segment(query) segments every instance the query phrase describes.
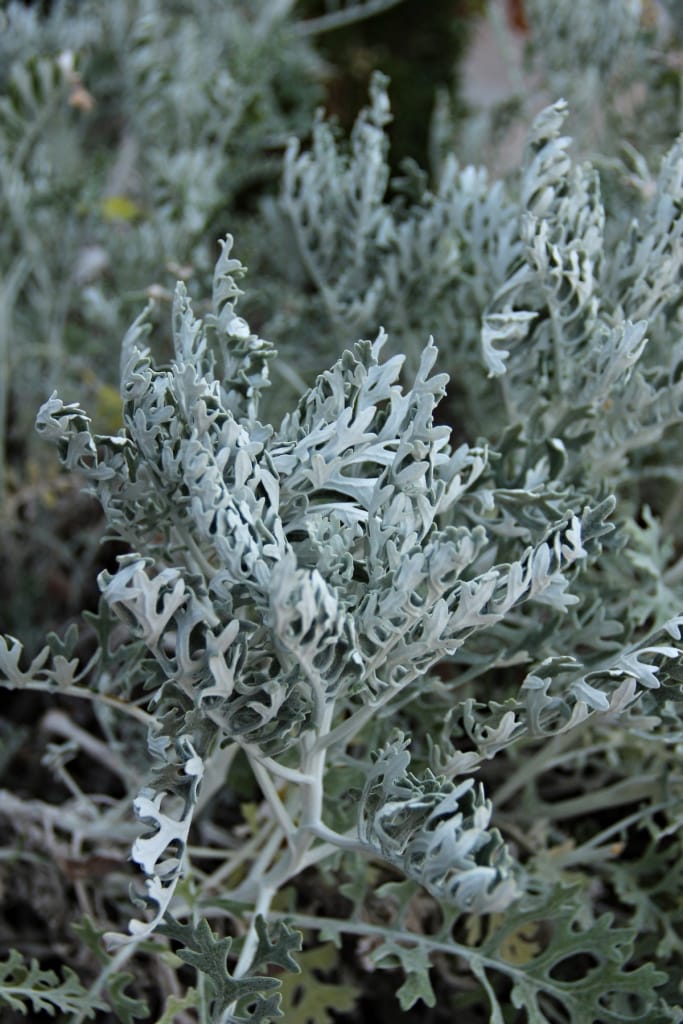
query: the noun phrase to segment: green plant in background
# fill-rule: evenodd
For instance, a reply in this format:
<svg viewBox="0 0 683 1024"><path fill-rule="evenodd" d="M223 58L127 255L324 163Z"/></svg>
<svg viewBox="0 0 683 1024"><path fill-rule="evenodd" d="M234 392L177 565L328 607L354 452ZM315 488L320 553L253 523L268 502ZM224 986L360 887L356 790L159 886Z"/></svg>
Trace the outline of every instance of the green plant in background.
<svg viewBox="0 0 683 1024"><path fill-rule="evenodd" d="M680 1021L683 1013L681 696L681 313L683 151L676 141L654 173L634 150L627 165L571 159L564 101L547 106L530 127L519 173L502 182L437 151L433 187L415 163L393 178L388 164L388 83L378 74L348 144L320 114L309 146L289 144L280 198L244 225L247 251L264 275L251 302L229 236L215 269L211 302L205 298L209 227L217 234L226 209L203 173L163 167L161 134L183 129L174 109L184 92L162 89L165 72L182 51L187 81L215 82L198 38L184 8L148 4L133 28L145 54L127 53L132 5L111 5L102 82L118 82L117 61L140 61L145 108L128 112L153 149L135 153L124 178L140 190L94 191L102 220L122 229L101 245L151 244L138 266L110 264L86 284L115 303L114 331L170 237L189 247L174 294L158 287L123 340L119 401L109 392L110 424L55 394L42 407L37 426L99 505L122 554L99 577L100 611L34 653L9 634L0 641L0 679L31 722L43 706L42 797L20 785L0 791L6 841L0 852L0 883L42 919L48 947L0 932L0 1003L10 1012L54 1010L72 1024L89 1019L189 1024L285 1018L290 1024L376 1017L432 1020L562 1022ZM64 7L48 22L58 60L32 63L30 41L44 22L14 4L9 15L22 30L2 39L15 64L63 92L62 115L75 131L92 86L86 58L104 24L89 6L66 57ZM254 140L239 195L270 168L271 155L243 105L235 137L203 124L198 103L196 123L188 114L188 168L194 147L240 162L234 139ZM5 283L13 316L36 315L27 284L36 268L16 257ZM2 767L24 756L25 730L0 732ZM290 403L284 383L309 379L314 362L323 372ZM571 27L576 41L596 10L583 5ZM622 53L605 36L603 67ZM185 179L188 191L174 203L167 187ZM245 65L239 97L257 71Z"/></svg>

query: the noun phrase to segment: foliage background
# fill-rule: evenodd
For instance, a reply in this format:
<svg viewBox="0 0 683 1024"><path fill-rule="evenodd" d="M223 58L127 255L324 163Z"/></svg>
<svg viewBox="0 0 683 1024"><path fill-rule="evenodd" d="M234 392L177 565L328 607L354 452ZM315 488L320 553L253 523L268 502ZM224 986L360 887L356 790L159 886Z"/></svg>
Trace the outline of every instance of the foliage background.
<svg viewBox="0 0 683 1024"><path fill-rule="evenodd" d="M350 28L310 35L291 28L323 13L311 5L296 6L276 30L267 22L268 5L121 1L111 4L10 5L2 14L12 29L0 33L0 172L2 456L2 630L20 637L31 656L52 628L64 637L69 624L99 604L95 576L127 548L106 534L98 506L72 475L57 474L49 449L33 437L35 411L54 387L94 411L95 430L116 432L121 416L116 387L121 337L150 295L157 351L170 353L170 301L174 280L183 278L200 314L206 312L217 239L230 230L250 271L242 315L280 350L265 410L276 422L296 391L350 343L385 326L414 369L429 329L438 336L442 363L455 380L439 415L472 445L483 432L501 446L507 425L495 392L468 348L453 333L449 308L431 300L412 309L413 323L402 323L388 297L357 315L331 315L320 281L311 277L291 236L297 213L280 181L289 137L310 141L314 110L321 101L341 126L331 132L341 158L375 66L390 74L393 121L373 137L394 184L375 199L399 227L417 223L430 206L423 189L437 187L449 148L482 160L504 141L510 125L561 94L570 101L574 166L589 155L601 172L608 230L606 245L614 248L631 216L645 217L657 187L658 164L681 125L679 23L660 52L640 11L632 32L608 34L599 53L548 16L548 4L526 4L526 28L542 59L518 95L493 111L466 111L459 96L456 64L480 4L434 2L428 15L412 0ZM6 695L0 729L4 823L2 952L14 946L49 970L69 963L87 983L101 969L97 927L82 912L89 907L100 924L120 920L133 869L110 861L96 838L71 852L57 825L70 801L111 801L111 827L125 846L138 833L128 810L131 776L145 771L144 737L133 723L124 737L82 701L14 689ZM655 808L680 748L676 670L671 669L666 701L648 707L621 740L587 730L571 755L539 748L539 775L526 791L523 818L527 825L540 801L545 812L531 841L550 874L583 885L576 911L584 926L605 909L641 933L635 964L672 963L666 995L674 1021L682 976L676 820L634 799L611 812L608 799L576 822L580 800L640 773L653 780L646 796ZM609 617L624 619L635 641L680 611L679 423L673 419L609 482L618 493L628 552L615 543L585 587ZM347 937L341 946L312 946L303 955L311 1019L395 1019L397 989L406 975L417 992L427 983L409 964L414 951L382 951ZM304 873L289 899L317 914L344 917L353 902L367 902L375 922L397 911L428 930L432 908L378 867L356 872L347 864L342 896L336 870ZM405 1020L489 1019L479 984L446 958L433 973L434 1006L405 1002ZM146 958L120 986L117 1019L134 1019L137 999L146 999L157 1016L174 977L192 983L177 962ZM680 328L677 301L663 303L645 379L676 402L677 363L667 352L668 338ZM214 823L229 833L245 806L258 815L259 793L246 765L238 766ZM444 714L444 694L408 705L404 721L437 737ZM533 958L539 935L522 928L509 937L508 957ZM503 796L506 773L522 770L525 755L512 752L502 767L487 769L487 782ZM416 299L443 264L425 251L423 265L410 269ZM640 87L625 108L611 102L636 67ZM591 119L574 68L579 60L591 68ZM386 253L369 245L359 280L369 280ZM592 868L572 852L605 833ZM648 736L648 714L663 714L661 745ZM508 693L520 674L512 667L499 673L500 693ZM309 1019L292 989L288 1021ZM554 644L571 643L579 631L571 617ZM476 331L493 295L472 305ZM87 661L95 640L82 634L76 654ZM518 185L511 184L506 201L515 217ZM132 759L128 768L110 755L116 746ZM522 458L510 439L509 459ZM524 1019L508 1006L505 1019ZM569 62L567 39L578 47Z"/></svg>

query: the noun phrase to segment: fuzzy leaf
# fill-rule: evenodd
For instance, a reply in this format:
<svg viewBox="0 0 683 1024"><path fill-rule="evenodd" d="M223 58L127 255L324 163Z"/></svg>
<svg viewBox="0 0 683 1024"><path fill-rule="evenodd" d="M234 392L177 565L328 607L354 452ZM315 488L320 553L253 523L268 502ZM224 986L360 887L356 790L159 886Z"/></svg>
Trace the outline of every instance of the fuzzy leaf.
<svg viewBox="0 0 683 1024"><path fill-rule="evenodd" d="M252 970L265 969L268 964L278 967L288 972L298 973L300 969L298 961L293 958L291 953L301 951L302 934L297 931L292 931L286 923L279 921L275 922L269 929L264 919L258 916L255 923L258 938L258 942L252 965Z"/></svg>
<svg viewBox="0 0 683 1024"><path fill-rule="evenodd" d="M227 966L227 958L232 946L232 939L228 937L220 938L213 932L205 919L201 919L198 924L182 924L169 915L158 930L182 944L176 953L181 959L206 975L211 992L210 1015L211 1024L225 1021L224 1012L235 1002L237 1006L236 1012L227 1018L231 1022L249 1021L253 1024L268 1024L272 1019L281 1017L279 995L268 994L281 985L278 979L264 975L253 975L234 979ZM289 970L297 969L296 963L290 956L290 950L300 948L300 933L292 932L283 922L277 925L273 934L269 934L264 921L260 919L258 927L259 943L254 969L263 969L271 963Z"/></svg>
<svg viewBox="0 0 683 1024"><path fill-rule="evenodd" d="M471 778L457 785L430 774L420 780L408 771L410 760L406 741L398 740L382 749L369 769L366 783L360 800L359 835L361 840L426 888L437 899L474 913L488 913L506 908L519 894L512 872L512 863L496 830L487 830L492 809L484 799L483 790Z"/></svg>
<svg viewBox="0 0 683 1024"><path fill-rule="evenodd" d="M410 1010L419 1000L429 1007L436 1006L436 997L431 984L430 975L431 965L428 954L422 947L386 941L373 952L372 960L377 966L393 968L398 964L406 977L396 994L402 1010Z"/></svg>
<svg viewBox="0 0 683 1024"><path fill-rule="evenodd" d="M30 1005L33 1014L46 1013L53 1018L58 1011L62 1013L83 1013L85 1019L93 1019L97 1012L109 1009L107 1003L98 998L93 998L75 973L68 968L63 968L61 980L53 970L43 970L34 958L28 965L18 951L12 949L5 960L0 962L0 1005L26 1016Z"/></svg>
<svg viewBox="0 0 683 1024"><path fill-rule="evenodd" d="M512 982L511 1001L514 1006L525 1011L530 1024L551 1024L552 1018L544 1010L543 993L550 995L564 1008L572 1024L622 1024L626 1021L641 1021L655 1000L654 989L667 979L651 962L631 970L624 969L632 953L634 930L614 927L611 915L603 915L587 928L577 927L578 907L572 898L571 890L559 889L535 908L516 907L476 952L483 972L490 973L490 968L503 971ZM510 962L506 946L512 936L536 924L540 928L544 921L551 934L536 954L526 958L524 963ZM623 998L628 993L638 1004L631 1014L624 1011Z"/></svg>

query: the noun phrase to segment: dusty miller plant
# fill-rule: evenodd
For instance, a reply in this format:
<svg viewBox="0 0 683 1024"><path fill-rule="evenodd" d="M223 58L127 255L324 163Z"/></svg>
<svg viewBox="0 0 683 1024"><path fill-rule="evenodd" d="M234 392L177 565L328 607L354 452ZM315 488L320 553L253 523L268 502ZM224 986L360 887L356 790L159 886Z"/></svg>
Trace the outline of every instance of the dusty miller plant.
<svg viewBox="0 0 683 1024"><path fill-rule="evenodd" d="M677 486L682 387L680 379L683 151L680 139L666 153L657 174L641 162L642 177L630 178L630 205L611 209L602 200L603 175L594 164L571 158L571 139L562 132L568 109L562 100L540 112L529 132L519 175L493 182L484 168L460 165L453 153L443 162L433 188L416 168L392 184L387 159L389 109L385 81L378 77L372 85L372 103L358 120L348 148L323 119L317 123L309 151L293 143L286 158L279 222L300 254L302 271L315 284L317 299L299 327L307 333L313 315L337 332L366 330L373 322L383 323L410 366L417 366L420 323L440 340L440 366L450 373L449 419L472 442L482 435L503 449L514 432L523 440L525 455L516 461L517 479L548 458L562 481L582 482L590 491L603 486L621 495L632 518L631 543L648 545L648 553L625 555L642 564L652 556L652 530L637 524L643 502L660 515L669 541L659 545L650 571L660 615L678 611L679 595L664 584L677 581L676 546L680 492ZM641 623L649 615L628 590L619 598L620 613Z"/></svg>
<svg viewBox="0 0 683 1024"><path fill-rule="evenodd" d="M441 362L467 405L465 420L470 435L498 436L509 423L526 420L530 406L554 406L557 414L584 389L577 373L591 378L592 400L604 386L605 347L588 344L592 331L622 333L620 360L632 361L629 351L637 355L646 320L650 337L642 366L675 365L680 263L681 141L673 143L656 172L637 160L641 176L623 173L622 184L630 187L630 204L615 211L604 206L602 173L592 163L571 158L571 138L562 132L569 108L562 100L540 112L528 134L519 175L493 182L484 167L462 166L453 152L439 165L433 186L414 165L392 181L389 167L387 126L391 119L386 80L377 74L371 85L371 105L360 115L348 145L323 118L316 122L310 149L292 141L286 158L281 199L272 219L299 254L299 273L315 286L316 300L302 315L300 330L309 331L314 315L338 335L366 331L372 323L382 322L412 367L418 364L420 324L440 340ZM650 415L665 420L671 389L662 392ZM501 386L492 388L481 371L483 367ZM633 425L621 427L636 433L640 410ZM588 363L603 358L603 370ZM631 389L642 376L629 376Z"/></svg>
<svg viewBox="0 0 683 1024"><path fill-rule="evenodd" d="M144 829L132 844L132 857L147 877L137 917L107 940L115 952L90 990L80 992L80 1020L94 1009L128 957L157 933L171 937L200 980L183 998L169 996L167 1011L197 1007L203 1021L271 1020L280 1012L268 963L296 971L297 927L373 939L372 964L404 970L401 1005L436 1001L429 977L434 957L446 954L475 976L499 1021L507 998L536 1022L552 1021L559 1002L571 1021L623 1021L650 1012L674 1020L655 990L667 977L651 963L629 964L635 932L610 922L551 854L552 835L524 845L510 813L497 827L486 780L506 799L550 767L576 734L596 742L619 727L623 739L614 749L627 760L630 732L645 731L663 767L677 736L673 723L681 618L671 617L635 642L625 642L593 601L603 558L617 551L609 518L615 504L591 481L565 474L561 438L546 444L546 455L524 469L530 442L513 430L497 452L485 442L455 444L433 417L448 381L432 373L437 351L429 342L410 387L399 384L402 358L381 359L386 336L359 342L318 378L278 427L260 422L259 406L273 350L236 311L242 269L227 239L216 268L211 315L197 320L182 282L175 288L172 361L157 366L147 345L149 310L134 323L123 344L121 387L124 429L114 436L93 435L86 412L53 396L40 411L38 431L57 445L64 465L81 473L101 503L110 528L131 547L114 573L101 574L100 648L85 667L55 640L25 669L19 641L6 637L0 656L4 685L82 696L100 706L120 758L147 724L148 770L132 755L127 784L144 776L133 805ZM646 801L640 812L602 834L578 835L567 862L577 867L609 859L603 840L656 813L674 815L681 798L679 777L672 765L666 789L608 772L584 812L607 806L624 783L636 786L621 802ZM277 896L306 870L346 875L350 915L314 915L298 904L279 910ZM247 765L260 793L260 810L244 811L230 838L213 818L237 768ZM368 863L383 866L389 922L369 919ZM192 828L205 832L219 869L196 868ZM61 824L83 839L94 826L78 799ZM227 916L242 939L219 936L208 923ZM129 737L110 721L114 711L137 722ZM580 982L561 971L569 958L580 963ZM11 999L17 964L8 963L5 993ZM544 922L543 938L528 937Z"/></svg>
<svg viewBox="0 0 683 1024"><path fill-rule="evenodd" d="M599 169L572 159L560 102L534 121L518 179L492 183L484 170L444 160L433 187L414 165L391 185L385 129L390 115L385 83L377 77L348 149L323 119L316 122L311 151L291 144L276 227L285 239L289 280L271 325L283 327L281 353L297 366L291 339L328 366L279 423L267 385L275 351L239 314L241 267L227 239L215 271L212 300L200 307L180 282L173 297L171 354L157 319L163 296L128 330L121 361L122 430L99 435L85 411L52 395L37 423L69 469L81 474L128 553L99 578L102 600L90 634L53 637L33 660L10 635L0 645L0 683L21 693L51 693L46 765L69 793L60 805L0 791L0 809L14 842L3 859L30 863L38 849L73 879L82 918L75 928L99 970L52 969L14 951L0 962L0 1004L18 1011L54 1010L75 1024L106 1010L125 1021L149 1017L150 976L156 981L158 1022L326 1018L327 1006L352 1011L359 989L344 981L344 937L359 971L399 971L398 1000L405 1011L422 1001L448 1019L487 1004L494 1024L517 1012L533 1024L681 1019L681 711L680 406L681 145L673 145L656 174L639 161L629 210L604 207ZM81 790L69 765L77 754L115 776L117 796ZM124 860L129 853L144 878L131 922ZM63 711L76 698L94 710L90 728ZM329 963L338 971L331 994L319 973Z"/></svg>
<svg viewBox="0 0 683 1024"><path fill-rule="evenodd" d="M230 224L255 263L264 238L245 213L262 191L275 190L283 152L290 133L306 131L320 88L323 67L308 38L297 30L298 14L277 3L227 4L213 0L167 4L149 0L115 0L105 3L61 1L51 5L2 4L0 27L0 564L12 587L4 627L21 631L30 646L40 643L46 625L79 613L88 596L84 578L69 568L77 560L83 569L97 561L98 521L91 507L83 506L90 529L73 533L83 501L45 460L45 447L35 443L34 411L45 398L44 386L87 401L99 429L116 430L120 424L117 386L119 341L148 291L170 307L175 280L180 275L198 300L210 290L217 225ZM58 612L43 600L46 571L65 596ZM160 347L171 345L163 312L158 321Z"/></svg>

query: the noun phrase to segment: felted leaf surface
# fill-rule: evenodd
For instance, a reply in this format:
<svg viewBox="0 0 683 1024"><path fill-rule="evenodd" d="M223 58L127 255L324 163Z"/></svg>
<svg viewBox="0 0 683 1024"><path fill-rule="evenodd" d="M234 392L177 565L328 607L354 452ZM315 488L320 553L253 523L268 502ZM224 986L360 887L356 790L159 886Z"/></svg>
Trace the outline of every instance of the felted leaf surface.
<svg viewBox="0 0 683 1024"><path fill-rule="evenodd" d="M213 1024L223 1021L225 1011L234 1003L237 1009L227 1020L237 1022L248 1021L252 1024L266 1024L273 1019L281 1017L279 994L273 994L273 989L279 989L280 980L266 975L250 975L246 977L235 978L228 969L227 958L232 946L232 938L226 937L220 938L212 931L207 919L201 919L198 924L184 924L168 916L159 930L181 944L176 955L206 976L211 991L210 1019ZM281 921L270 935L262 918L258 927L259 939L254 969L265 969L269 963L294 971L298 966L290 955L290 950L300 948L300 933L293 932Z"/></svg>
<svg viewBox="0 0 683 1024"><path fill-rule="evenodd" d="M372 961L380 967L394 967L399 964L406 978L397 991L397 996L402 1010L411 1009L419 1000L429 1007L436 1006L436 997L431 983L430 974L431 963L428 954L424 948L407 945L389 940L373 951Z"/></svg>
<svg viewBox="0 0 683 1024"><path fill-rule="evenodd" d="M28 964L17 950L11 950L6 959L0 962L0 1005L26 1016L30 1007L33 1013L46 1013L53 1018L58 1011L65 1013L83 1012L86 1019L93 1019L98 1010L105 1011L109 1009L107 1003L97 998L93 998L75 973L67 967L63 969L61 979L53 970L43 970L35 959Z"/></svg>
<svg viewBox="0 0 683 1024"><path fill-rule="evenodd" d="M148 1016L149 1009L143 1000L131 996L126 990L130 983L134 980L134 976L128 972L117 971L108 973L107 992L113 1010L118 1017L122 1024L133 1024L134 1021ZM103 945L103 932L97 928L93 920L86 914L83 919L72 927L80 942L92 952L101 965L106 966L110 965L112 959L106 952Z"/></svg>
<svg viewBox="0 0 683 1024"><path fill-rule="evenodd" d="M620 1024L645 1020L649 1009L656 1005L656 987L666 981L666 975L651 962L628 970L635 934L632 929L615 927L611 915L604 914L585 929L578 925L579 906L571 897L571 890L560 888L543 902L543 910L514 908L495 932L477 950L475 959L480 959L481 969L491 977L491 968L502 970L512 982L511 999L513 1005L525 1012L528 1024L552 1024L552 1011L544 1007L543 994L548 994L564 1007L571 1024ZM535 924L551 934L538 952L528 945L522 964L516 956L510 957L509 939ZM625 1010L627 996L636 1002L632 1011Z"/></svg>
<svg viewBox="0 0 683 1024"><path fill-rule="evenodd" d="M281 921L274 922L269 928L264 919L260 916L255 919L258 942L252 963L252 970L264 969L269 965L276 966L287 972L298 973L300 969L298 959L294 959L291 954L301 950L302 937L300 932L291 930L287 924Z"/></svg>
<svg viewBox="0 0 683 1024"><path fill-rule="evenodd" d="M420 780L409 771L410 757L405 740L398 740L381 750L370 768L360 801L359 818L359 838L423 886L437 899L475 913L488 913L506 908L518 895L510 858L497 830L488 828L492 810L471 777L458 785L430 774Z"/></svg>

